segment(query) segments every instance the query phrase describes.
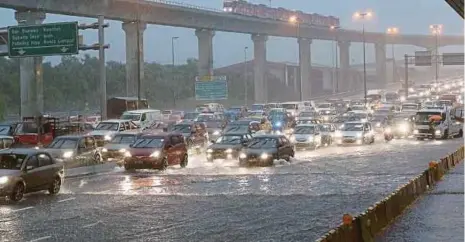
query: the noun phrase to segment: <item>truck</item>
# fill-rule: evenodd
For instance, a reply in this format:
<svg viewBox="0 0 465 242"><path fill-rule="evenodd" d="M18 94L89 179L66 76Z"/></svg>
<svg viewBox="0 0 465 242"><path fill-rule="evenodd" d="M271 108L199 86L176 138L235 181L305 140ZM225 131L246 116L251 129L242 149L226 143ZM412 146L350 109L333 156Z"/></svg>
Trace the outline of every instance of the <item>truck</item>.
<svg viewBox="0 0 465 242"><path fill-rule="evenodd" d="M147 100L148 99L141 99L140 102L136 96L136 98L132 97L114 97L107 100L107 118L110 119L118 119L124 112L133 110L144 109L148 109L149 107Z"/></svg>
<svg viewBox="0 0 465 242"><path fill-rule="evenodd" d="M424 140L425 138L432 139L447 139L451 137L463 137L463 125L460 121L460 117L456 117L456 110L452 108L444 107L437 107L439 108L431 109L433 108L419 110L416 114L414 118L415 123L414 136L417 140ZM431 117L437 116L441 119L435 119L433 127L431 127Z"/></svg>

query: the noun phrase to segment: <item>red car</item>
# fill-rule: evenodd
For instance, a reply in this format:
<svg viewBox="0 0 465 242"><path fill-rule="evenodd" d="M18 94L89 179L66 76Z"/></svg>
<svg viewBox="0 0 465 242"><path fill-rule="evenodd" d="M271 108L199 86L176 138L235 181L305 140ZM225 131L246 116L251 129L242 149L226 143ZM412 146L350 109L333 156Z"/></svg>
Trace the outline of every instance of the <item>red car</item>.
<svg viewBox="0 0 465 242"><path fill-rule="evenodd" d="M124 155L124 166L126 170L141 169L156 169L165 170L168 166L177 165L179 164L182 168L186 167L188 163L188 155L187 146L182 135L177 133L160 133L158 134L147 134L140 137L131 145L129 149Z"/></svg>

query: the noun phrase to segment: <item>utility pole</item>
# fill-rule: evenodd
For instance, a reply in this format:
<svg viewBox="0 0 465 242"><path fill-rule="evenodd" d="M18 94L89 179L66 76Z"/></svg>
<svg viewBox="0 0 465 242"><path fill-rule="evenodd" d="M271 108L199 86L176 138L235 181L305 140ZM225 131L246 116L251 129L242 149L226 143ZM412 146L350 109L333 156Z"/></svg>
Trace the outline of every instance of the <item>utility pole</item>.
<svg viewBox="0 0 465 242"><path fill-rule="evenodd" d="M248 47L244 47L244 86L245 102L245 106L249 105L248 104L248 77L247 60L247 53Z"/></svg>
<svg viewBox="0 0 465 242"><path fill-rule="evenodd" d="M408 84L408 58L409 58L407 54L405 56L404 54L405 62L405 85L404 83L405 87L405 97L407 100L408 96L409 87Z"/></svg>
<svg viewBox="0 0 465 242"><path fill-rule="evenodd" d="M104 16L100 15L102 16L98 16L98 32L99 54L99 58L100 80L100 105L101 119L104 120L107 118L107 108L106 103L107 99L106 86L106 74L105 59L105 55L104 42L105 44L104 35Z"/></svg>

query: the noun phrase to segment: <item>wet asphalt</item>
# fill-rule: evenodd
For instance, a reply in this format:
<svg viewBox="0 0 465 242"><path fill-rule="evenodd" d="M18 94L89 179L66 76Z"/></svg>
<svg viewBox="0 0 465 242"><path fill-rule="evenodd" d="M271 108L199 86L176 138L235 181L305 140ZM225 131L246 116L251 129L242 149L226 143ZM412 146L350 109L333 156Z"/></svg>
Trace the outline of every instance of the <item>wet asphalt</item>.
<svg viewBox="0 0 465 242"><path fill-rule="evenodd" d="M172 167L164 172L145 170L130 173L118 168L109 173L65 180L61 193L56 196L39 193L27 195L24 200L16 204L0 202L0 241L313 241L339 223L343 213L357 214L389 193L427 167L429 162L455 150L463 143L462 139L439 141L396 140L387 144L379 138L374 145L346 147L328 147L313 151L298 152L292 162L277 161L273 167L261 168L240 168L235 161L218 161L208 163L203 155L191 156L187 168Z"/></svg>

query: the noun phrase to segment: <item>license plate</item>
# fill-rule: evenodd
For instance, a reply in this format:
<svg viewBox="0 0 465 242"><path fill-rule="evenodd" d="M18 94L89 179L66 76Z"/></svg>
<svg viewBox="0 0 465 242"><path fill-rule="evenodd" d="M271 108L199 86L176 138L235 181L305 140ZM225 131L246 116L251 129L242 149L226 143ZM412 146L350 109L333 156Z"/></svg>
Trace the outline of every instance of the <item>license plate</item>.
<svg viewBox="0 0 465 242"><path fill-rule="evenodd" d="M250 164L251 163L255 163L259 161L256 159L249 159Z"/></svg>
<svg viewBox="0 0 465 242"><path fill-rule="evenodd" d="M134 162L137 164L143 164L143 161L139 160Z"/></svg>

